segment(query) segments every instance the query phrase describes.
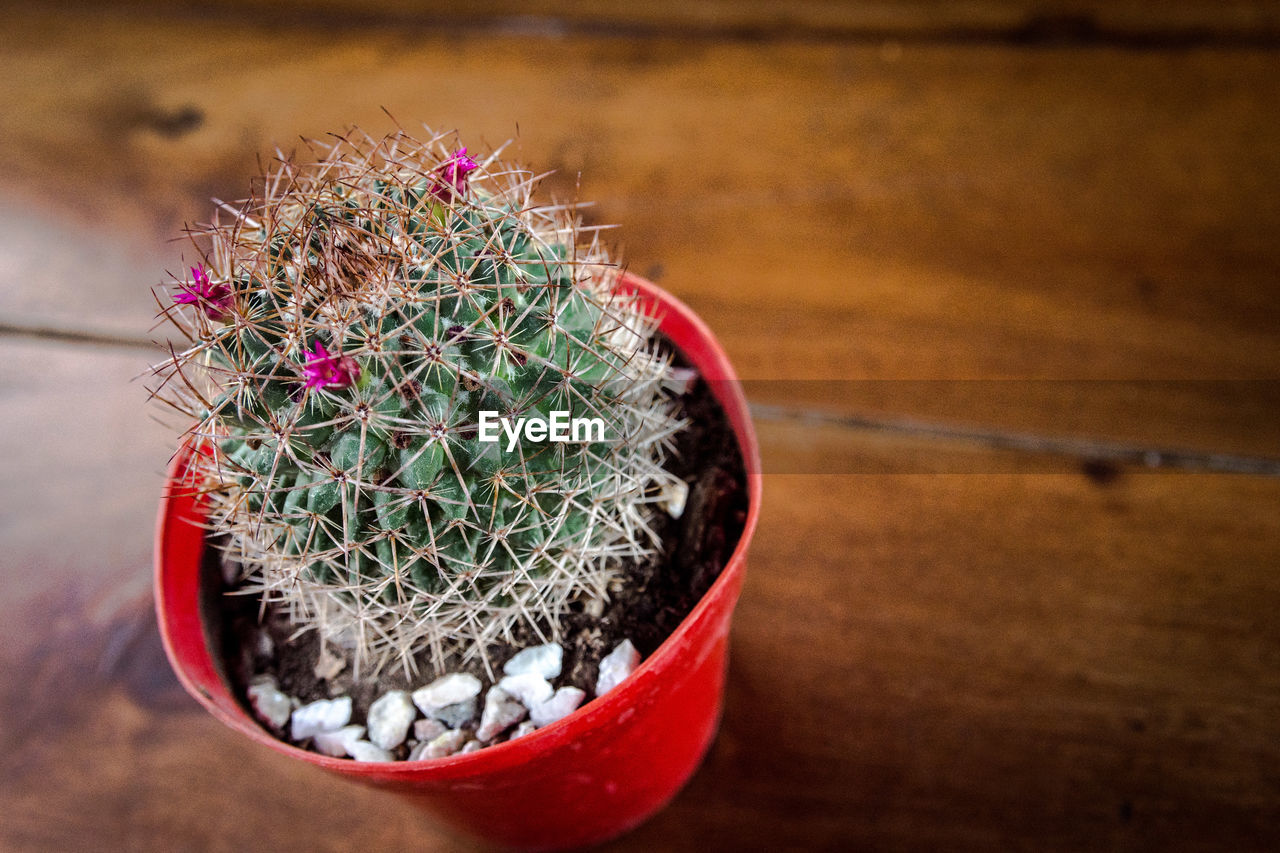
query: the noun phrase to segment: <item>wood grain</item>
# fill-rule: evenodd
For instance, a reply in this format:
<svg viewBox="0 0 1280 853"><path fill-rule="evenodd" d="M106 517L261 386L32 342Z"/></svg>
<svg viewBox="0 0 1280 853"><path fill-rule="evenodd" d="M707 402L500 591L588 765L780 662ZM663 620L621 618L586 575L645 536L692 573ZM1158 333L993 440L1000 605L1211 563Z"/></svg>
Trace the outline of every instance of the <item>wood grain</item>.
<svg viewBox="0 0 1280 853"><path fill-rule="evenodd" d="M981 0L969 3L509 3L492 0L467 12L431 2L288 0L272 7L222 0L180 13L150 0L112 7L6 7L0 23L0 461L0 849L467 850L411 807L244 744L181 692L162 654L149 605L151 522L173 434L143 411L142 350L74 341L77 330L144 339L155 307L147 288L184 259L169 237L209 212L208 196L236 199L270 145L359 123L376 132L421 119L493 143L515 136L514 155L548 170L555 195L597 200L590 222L614 222L629 265L685 298L720 335L758 404L767 494L735 630L724 725L707 763L669 809L611 849L1270 849L1280 840L1280 515L1280 478L1149 470L1147 454L1173 446L1225 468L1231 455L1280 458L1280 241L1280 68L1276 4ZM73 332L39 340L21 329Z"/></svg>
<svg viewBox="0 0 1280 853"><path fill-rule="evenodd" d="M725 732L708 768L666 820L629 840L636 850L678 836L685 848L712 847L743 821L761 849L951 848L1249 847L1275 840L1277 778L1274 772L1277 633L1257 604L1276 600L1276 540L1263 507L1275 504L1274 482L1168 476L1124 478L1103 488L1077 476L957 476L770 479L769 514L742 607Z"/></svg>
<svg viewBox="0 0 1280 853"><path fill-rule="evenodd" d="M598 201L591 220L626 224L619 236L629 263L687 300L715 327L745 377L782 380L763 401L815 405L793 379L1204 380L1177 390L1080 394L1079 386L1022 393L998 408L885 382L882 407L859 400L839 411L889 411L936 419L1263 455L1278 455L1275 394L1241 407L1216 381L1280 378L1280 310L1273 295L1280 254L1280 130L1268 105L1280 101L1280 59L1275 52L1243 49L1130 51L919 44L886 53L877 46L548 35L523 37L425 29L409 37L384 28L263 27L231 17L67 15L10 11L6 29L18 36L0 62L0 153L9 168L5 219L27 235L23 269L49 268L50 241L111 247L113 262L94 266L93 295L65 298L81 267L19 279L0 296L0 312L34 306L65 320L142 328L154 309L146 286L182 264L178 248L164 245L183 221L208 215L207 196L238 197L269 145L359 122L376 131L391 127L380 106L403 118L459 127L468 140L502 141L520 131L513 153L550 170L549 191ZM89 236L40 224L58 215L79 216Z"/></svg>
<svg viewBox="0 0 1280 853"><path fill-rule="evenodd" d="M1280 635L1271 616L1280 604L1280 531L1275 514L1280 484L1276 479L1124 472L1104 485L1079 474L769 476L766 507L736 623L724 727L707 763L673 805L613 850L928 848L1260 847L1273 838L1280 811ZM173 683L144 600L124 603L96 628L76 611L56 608L43 653L8 662L3 691L4 729L1 845L8 849L80 848L86 838L107 849L350 849L460 849L413 808L254 748L199 710ZM766 452L788 453L787 435L766 437ZM881 453L850 438L845 453Z"/></svg>
<svg viewBox="0 0 1280 853"><path fill-rule="evenodd" d="M266 5L256 0L208 0L197 13L298 26L475 29L488 32L505 30L528 35L574 32L638 35L676 34L682 37L721 40L878 40L991 41L1021 45L1103 42L1129 48L1184 47L1215 43L1272 45L1280 31L1280 6L1273 0L1235 0L1227 4L1202 0L1173 4L1147 0L973 0L961 4L939 0L892 0L874 3L844 3L837 0L802 0L780 4L771 0L703 0L693 3L670 0L625 0L604 4L581 0L485 0L466 4L465 9L437 0L284 0ZM172 6L157 0L132 0L112 6L172 14Z"/></svg>
<svg viewBox="0 0 1280 853"><path fill-rule="evenodd" d="M147 367L144 355L107 349L0 339L0 455L5 473L0 481L0 657L34 655L65 627L56 620L75 618L74 627L88 630L111 620L116 606L149 593L150 581L145 568L150 562L156 503L176 433L151 420L157 413L146 408L147 391L134 378Z"/></svg>

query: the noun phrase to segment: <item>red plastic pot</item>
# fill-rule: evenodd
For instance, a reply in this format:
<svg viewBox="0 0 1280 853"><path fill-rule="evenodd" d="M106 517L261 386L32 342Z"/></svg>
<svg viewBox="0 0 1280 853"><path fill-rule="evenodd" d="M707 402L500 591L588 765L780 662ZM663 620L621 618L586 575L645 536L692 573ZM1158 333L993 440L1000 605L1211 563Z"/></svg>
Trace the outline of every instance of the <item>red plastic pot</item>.
<svg viewBox="0 0 1280 853"><path fill-rule="evenodd" d="M231 693L201 617L201 567L205 549L202 505L185 477L190 450L175 458L157 522L155 588L158 619L167 653L184 687L218 719L263 746L344 776L410 796L454 829L500 844L527 849L569 847L603 841L635 827L664 806L692 775L713 739L720 718L730 621L743 581L746 553L756 526L762 490L757 443L745 400L725 353L703 322L685 305L649 282L628 275L619 286L647 298L660 318L661 330L701 373L728 416L748 471L748 512L741 538L718 579L679 627L623 684L562 720L519 739L464 755L415 762L367 763L331 758L281 742L261 727Z"/></svg>

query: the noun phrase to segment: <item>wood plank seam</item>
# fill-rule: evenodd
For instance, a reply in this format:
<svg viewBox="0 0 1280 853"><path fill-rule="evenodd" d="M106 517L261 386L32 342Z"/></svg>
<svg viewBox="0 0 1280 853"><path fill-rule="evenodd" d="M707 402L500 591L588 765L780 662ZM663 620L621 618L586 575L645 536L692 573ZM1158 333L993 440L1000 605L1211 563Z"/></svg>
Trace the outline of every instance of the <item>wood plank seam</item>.
<svg viewBox="0 0 1280 853"><path fill-rule="evenodd" d="M1197 451L1100 440L1054 436L1007 430L993 430L908 418L888 418L834 413L799 406L753 403L750 410L757 419L828 427L851 432L872 432L947 443L961 442L993 450L1017 451L1156 469L1168 469L1188 472L1229 473L1262 476L1280 476L1280 459L1258 456ZM51 322L35 323L0 315L0 339L11 337L36 339L77 346L102 346L159 353L158 345L148 338Z"/></svg>
<svg viewBox="0 0 1280 853"><path fill-rule="evenodd" d="M995 451L1012 451L1077 459L1083 462L1135 466L1152 470L1164 469L1188 472L1239 474L1271 477L1280 476L1280 459L1262 456L1209 452L1091 439L1056 436L1007 430L993 430L908 418L887 418L845 414L781 405L753 403L750 408L754 418L764 421L779 421L861 432L872 432L951 444L960 443Z"/></svg>

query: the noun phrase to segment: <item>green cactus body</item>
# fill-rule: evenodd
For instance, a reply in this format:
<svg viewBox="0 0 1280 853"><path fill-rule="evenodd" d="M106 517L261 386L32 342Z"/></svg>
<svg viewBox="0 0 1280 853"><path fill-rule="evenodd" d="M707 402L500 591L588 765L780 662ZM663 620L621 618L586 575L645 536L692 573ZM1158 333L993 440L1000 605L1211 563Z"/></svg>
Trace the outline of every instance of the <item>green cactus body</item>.
<svg viewBox="0 0 1280 853"><path fill-rule="evenodd" d="M574 600L606 597L610 580L625 561L648 557L656 545L648 519L655 496L672 478L662 466L679 423L664 385L670 360L657 346L653 320L613 288L617 274L596 242L580 246L577 224L565 208L531 206L529 174L492 163L466 181L442 180L451 161L438 139L423 143L401 133L378 142L339 142L317 163L302 167L287 160L235 217L210 225L209 280L230 289L214 311L169 310L195 343L159 369L176 404L199 419L192 434L216 447L202 473L214 486L214 528L230 533L231 549L251 571L250 586L374 667L428 650L438 665L453 653L470 659L524 624L552 634ZM603 422L604 430L578 441L531 440L527 435L482 442L480 413L550 422L556 412Z"/></svg>

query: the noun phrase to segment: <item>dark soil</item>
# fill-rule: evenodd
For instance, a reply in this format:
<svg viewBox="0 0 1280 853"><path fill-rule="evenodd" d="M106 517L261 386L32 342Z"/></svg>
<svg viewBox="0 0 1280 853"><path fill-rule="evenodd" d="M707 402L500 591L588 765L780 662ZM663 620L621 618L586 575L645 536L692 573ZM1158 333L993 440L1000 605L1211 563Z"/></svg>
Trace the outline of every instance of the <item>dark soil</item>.
<svg viewBox="0 0 1280 853"><path fill-rule="evenodd" d="M599 617L583 612L581 606L561 619L558 640L565 649L563 673L555 684L577 686L593 696L598 664L622 639L630 639L645 658L651 654L676 628L715 580L740 537L747 510L744 464L728 421L704 382L699 381L680 401L689 424L677 437L677 452L667 468L690 484L686 510L678 521L659 511L654 523L663 544L661 552L646 562L625 567ZM353 722L363 722L370 703L390 689L417 689L439 675L425 655L417 662L419 671L411 676L391 665L375 676L354 681L349 660L332 679L320 679L315 672L321 650L319 637L313 630L296 636L286 616L262 605L257 596L237 595L225 586L221 551L210 547L206 552L206 589L215 591L206 601L206 621L212 647L223 649L226 673L237 695L243 698L249 680L257 674L273 674L284 692L305 702L348 695L354 699ZM496 673L519 649L542 642L527 625L516 644L491 647L488 655ZM480 661L449 666L444 671L470 671L486 682L492 680ZM540 626L548 638L551 626ZM341 655L331 644L328 653Z"/></svg>

